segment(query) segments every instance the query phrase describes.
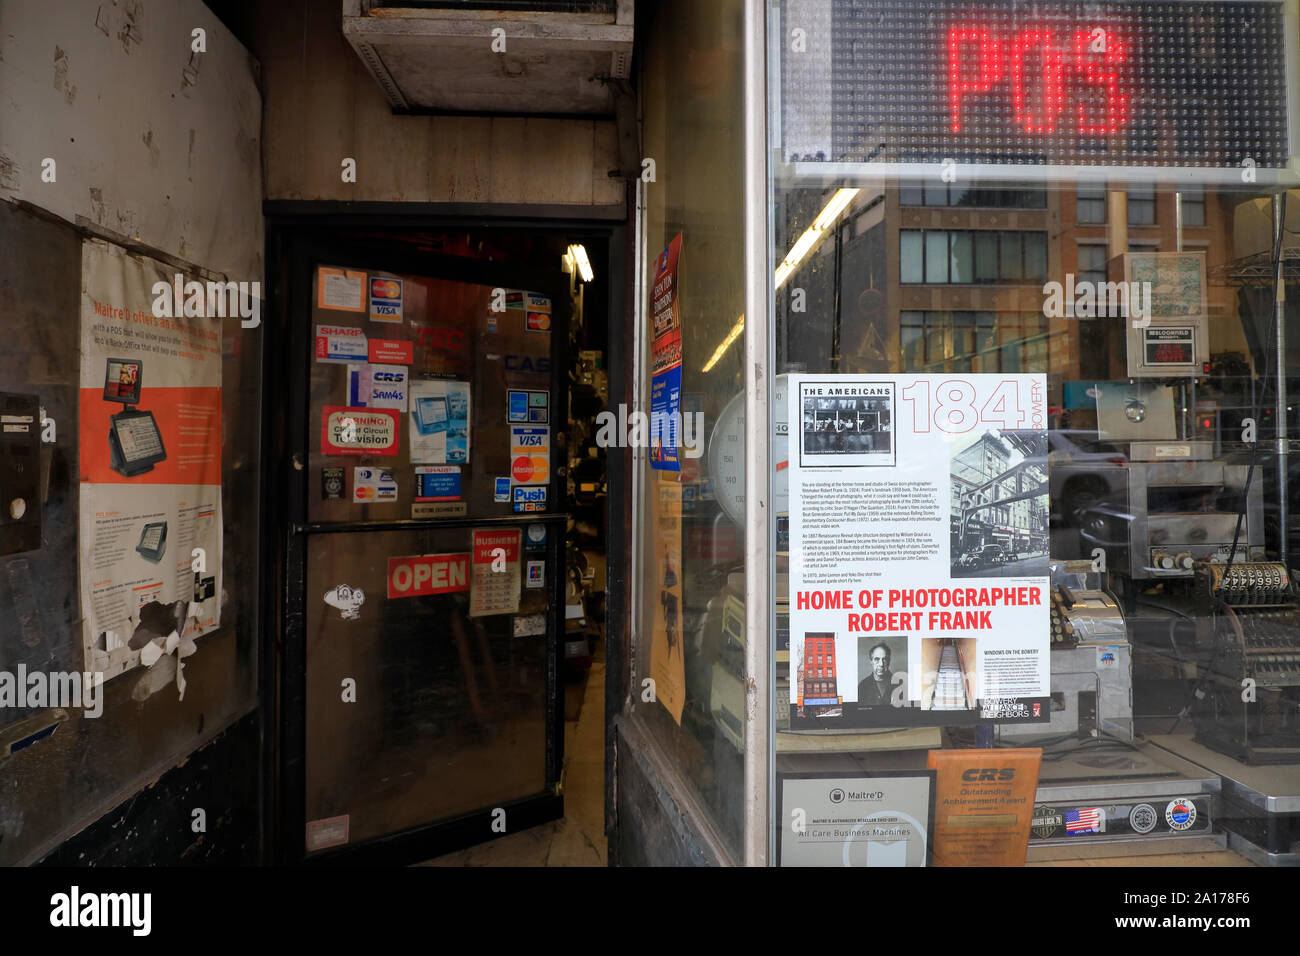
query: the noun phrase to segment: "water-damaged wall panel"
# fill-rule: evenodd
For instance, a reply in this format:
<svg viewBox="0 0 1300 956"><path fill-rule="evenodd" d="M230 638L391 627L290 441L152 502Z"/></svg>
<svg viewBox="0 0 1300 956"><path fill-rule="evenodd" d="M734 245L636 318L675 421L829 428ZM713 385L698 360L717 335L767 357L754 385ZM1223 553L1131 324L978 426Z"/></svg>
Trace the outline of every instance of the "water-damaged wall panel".
<svg viewBox="0 0 1300 956"><path fill-rule="evenodd" d="M21 198L75 222L78 216L165 252L244 281L260 280L262 253L260 150L261 102L254 59L200 0L122 0L114 3L0 0L0 174L0 198ZM201 30L205 52L197 52L194 30Z"/></svg>

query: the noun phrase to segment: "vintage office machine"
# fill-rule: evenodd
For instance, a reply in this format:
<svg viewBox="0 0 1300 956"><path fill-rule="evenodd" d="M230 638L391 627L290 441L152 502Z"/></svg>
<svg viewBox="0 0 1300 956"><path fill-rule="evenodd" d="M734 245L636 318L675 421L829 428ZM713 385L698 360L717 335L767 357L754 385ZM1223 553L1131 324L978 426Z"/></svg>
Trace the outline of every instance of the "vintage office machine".
<svg viewBox="0 0 1300 956"><path fill-rule="evenodd" d="M166 452L157 423L152 412L137 408L141 398L143 372L141 360L109 358L107 362L103 400L124 404L124 410L111 416L108 438L110 451L110 466L125 477L134 477L152 470L156 464L166 459Z"/></svg>
<svg viewBox="0 0 1300 956"><path fill-rule="evenodd" d="M1300 759L1300 591L1294 578L1282 564L1271 561L1198 566L1196 637L1203 675L1196 688L1194 715L1198 742L1247 763L1289 763Z"/></svg>

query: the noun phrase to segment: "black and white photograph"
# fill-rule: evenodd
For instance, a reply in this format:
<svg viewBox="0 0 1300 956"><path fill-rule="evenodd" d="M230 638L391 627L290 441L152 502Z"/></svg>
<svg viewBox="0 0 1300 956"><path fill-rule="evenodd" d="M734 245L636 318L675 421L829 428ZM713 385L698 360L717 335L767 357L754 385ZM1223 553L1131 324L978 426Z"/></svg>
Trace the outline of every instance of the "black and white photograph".
<svg viewBox="0 0 1300 956"><path fill-rule="evenodd" d="M893 399L893 383L883 382L850 386L827 386L807 382L801 388L801 460L805 467L846 467L892 465L895 461Z"/></svg>
<svg viewBox="0 0 1300 956"><path fill-rule="evenodd" d="M903 636L882 637L866 635L858 637L857 692L857 706L862 707L892 706L896 698L900 707L907 702L907 638Z"/></svg>
<svg viewBox="0 0 1300 956"><path fill-rule="evenodd" d="M1049 514L1047 444L1044 431L1017 431L992 429L956 443L950 459L951 488L950 527L951 573L954 578L989 577L1013 577L1048 573Z"/></svg>

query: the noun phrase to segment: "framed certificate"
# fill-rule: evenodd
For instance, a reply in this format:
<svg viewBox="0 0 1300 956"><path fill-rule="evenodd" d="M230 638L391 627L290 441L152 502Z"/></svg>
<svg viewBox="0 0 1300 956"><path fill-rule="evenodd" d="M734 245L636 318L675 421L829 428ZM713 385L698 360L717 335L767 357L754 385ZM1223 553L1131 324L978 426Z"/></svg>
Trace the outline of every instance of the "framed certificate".
<svg viewBox="0 0 1300 956"><path fill-rule="evenodd" d="M935 771L921 769L904 771L777 774L777 812L780 823L777 845L778 866L831 866L920 867L930 865L935 803Z"/></svg>

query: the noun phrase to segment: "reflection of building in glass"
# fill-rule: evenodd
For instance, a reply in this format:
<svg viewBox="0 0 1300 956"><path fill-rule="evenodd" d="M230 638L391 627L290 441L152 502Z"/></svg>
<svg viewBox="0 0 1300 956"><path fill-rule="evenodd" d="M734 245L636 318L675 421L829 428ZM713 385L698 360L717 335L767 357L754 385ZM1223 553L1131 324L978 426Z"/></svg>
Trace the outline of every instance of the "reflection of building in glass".
<svg viewBox="0 0 1300 956"><path fill-rule="evenodd" d="M800 705L820 703L838 703L834 635L827 633L806 634L803 662L798 675L799 687L798 692Z"/></svg>
<svg viewBox="0 0 1300 956"><path fill-rule="evenodd" d="M953 553L967 552L991 544L1001 545L1008 554L1034 553L1044 548L1047 530L1046 467L1045 447L1041 433L989 432L952 458L951 466L953 493Z"/></svg>

